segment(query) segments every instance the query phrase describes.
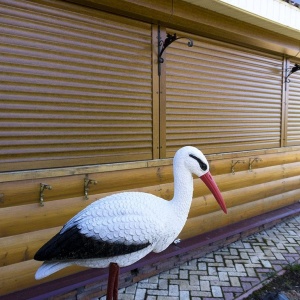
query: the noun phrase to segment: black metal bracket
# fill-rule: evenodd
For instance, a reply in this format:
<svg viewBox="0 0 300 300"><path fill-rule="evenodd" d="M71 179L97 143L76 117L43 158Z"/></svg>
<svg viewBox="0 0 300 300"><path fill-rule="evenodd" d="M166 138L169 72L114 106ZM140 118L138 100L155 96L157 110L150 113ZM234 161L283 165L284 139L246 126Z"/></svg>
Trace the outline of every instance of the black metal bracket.
<svg viewBox="0 0 300 300"><path fill-rule="evenodd" d="M295 65L286 69L286 74L287 74L285 78L285 82L288 83L291 81L287 78L291 75L296 72L300 70L300 64L296 64L295 62Z"/></svg>
<svg viewBox="0 0 300 300"><path fill-rule="evenodd" d="M158 45L158 71L159 77L161 74L161 64L164 63L164 59L162 56L167 47L173 43L175 41L184 38L188 39L187 47L192 47L193 45L193 40L189 38L183 37L177 37L176 33L172 34L167 34L167 36L165 40L164 41L160 39L160 33L159 31L158 40L159 40Z"/></svg>

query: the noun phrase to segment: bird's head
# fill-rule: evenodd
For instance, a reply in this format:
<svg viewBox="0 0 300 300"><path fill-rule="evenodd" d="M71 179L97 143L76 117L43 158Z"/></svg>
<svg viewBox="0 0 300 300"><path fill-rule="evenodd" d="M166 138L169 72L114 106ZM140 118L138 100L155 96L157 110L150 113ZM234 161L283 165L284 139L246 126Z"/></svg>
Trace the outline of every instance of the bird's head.
<svg viewBox="0 0 300 300"><path fill-rule="evenodd" d="M202 180L212 193L220 206L225 213L227 213L227 210L225 202L217 185L209 171L209 165L207 160L203 153L198 149L194 147L190 146L185 146L177 151L174 157L174 163L179 163L177 164L183 163L186 169L188 169L191 173L196 175Z"/></svg>

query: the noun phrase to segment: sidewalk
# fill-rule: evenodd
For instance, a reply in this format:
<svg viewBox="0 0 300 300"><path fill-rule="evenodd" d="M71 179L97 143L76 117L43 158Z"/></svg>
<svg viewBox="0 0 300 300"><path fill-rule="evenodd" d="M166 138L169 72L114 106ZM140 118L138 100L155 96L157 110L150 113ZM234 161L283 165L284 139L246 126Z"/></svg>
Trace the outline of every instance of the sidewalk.
<svg viewBox="0 0 300 300"><path fill-rule="evenodd" d="M187 299L198 300L221 299L230 300L234 299L239 300L243 299L257 289L269 278L276 273L282 271L285 265L296 262L300 260L300 214L283 222L270 229L266 230L260 232L233 243L226 247L211 253L202 258L189 261L181 266L139 282L119 291L119 300L129 300L133 299L138 300L183 300ZM101 300L106 299L103 296Z"/></svg>

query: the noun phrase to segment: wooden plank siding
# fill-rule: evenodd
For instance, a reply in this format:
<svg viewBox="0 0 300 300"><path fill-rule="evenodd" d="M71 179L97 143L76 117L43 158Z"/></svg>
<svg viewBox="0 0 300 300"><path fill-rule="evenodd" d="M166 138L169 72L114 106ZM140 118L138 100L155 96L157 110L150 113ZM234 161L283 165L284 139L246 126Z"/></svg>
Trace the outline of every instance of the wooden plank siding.
<svg viewBox="0 0 300 300"><path fill-rule="evenodd" d="M46 2L39 5L26 1L1 1L1 37L0 44L1 84L0 127L1 143L0 156L1 162L0 171L7 171L25 169L33 169L101 163L153 159L152 141L152 74L151 51L152 39L151 25L91 10L80 10L73 5L49 6Z"/></svg>
<svg viewBox="0 0 300 300"><path fill-rule="evenodd" d="M84 269L77 267L68 268L40 281L35 281L34 274L41 263L33 260L34 253L60 229L62 225L79 211L94 201L112 193L127 191L149 192L170 201L173 195L172 157L179 147L189 144L199 147L208 156L211 171L225 199L229 213L223 214L211 194L199 179L194 179L194 197L188 220L179 238L185 239L298 202L300 198L300 139L299 106L300 72L292 75L286 89L284 82L285 67L299 61L288 56L299 52L299 41L268 32L243 23L238 27L234 21L180 1L76 0L72 1L46 0L0 0L0 98L0 296L79 272ZM158 28L162 39L169 33L194 39L194 46L190 49L183 38L171 44L165 52L160 76L158 76ZM86 175L99 183L89 186L89 200L84 200L84 179ZM51 185L53 190L45 190L44 206L39 205L40 182ZM249 170L249 162L255 158L260 159L252 165L253 171ZM233 174L231 165L237 160L244 161L235 165Z"/></svg>

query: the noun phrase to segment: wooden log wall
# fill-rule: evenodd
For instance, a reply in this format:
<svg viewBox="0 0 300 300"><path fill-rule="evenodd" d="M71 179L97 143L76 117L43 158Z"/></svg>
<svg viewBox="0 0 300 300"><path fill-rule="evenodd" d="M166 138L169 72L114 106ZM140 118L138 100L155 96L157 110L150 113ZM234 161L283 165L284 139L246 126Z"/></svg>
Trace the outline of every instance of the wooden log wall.
<svg viewBox="0 0 300 300"><path fill-rule="evenodd" d="M75 172L70 172L64 176L63 172L45 171L40 174L29 171L21 174L13 173L0 174L0 244L0 295L6 294L74 273L82 271L84 268L74 267L63 270L41 281L36 281L33 276L41 263L33 260L34 253L50 238L59 231L62 225L79 211L97 199L113 193L128 190L148 192L169 200L173 195L173 181L171 160L161 160L138 165L128 164L128 169L124 169L125 165L119 164L120 170L116 170L116 165L107 167L104 172L93 169L85 169ZM227 215L222 212L208 190L200 180L195 177L194 184L194 197L188 220L179 238L185 239L245 219L297 202L300 198L300 147L272 149L266 151L246 152L234 154L213 155L209 156L211 172L214 176L227 204L229 211ZM90 179L98 180L98 185L90 185L89 200L84 200L83 183L87 172ZM44 207L39 206L39 187L41 182L52 186L52 190L45 190ZM252 163L252 171L249 171L249 161L255 158L261 159ZM238 160L245 161L234 165L235 174L232 173L231 166Z"/></svg>

